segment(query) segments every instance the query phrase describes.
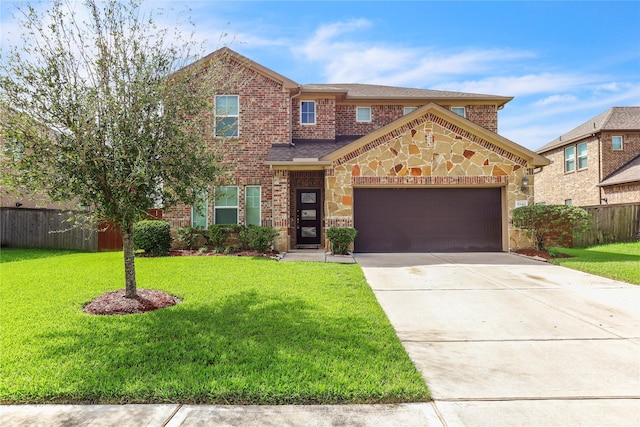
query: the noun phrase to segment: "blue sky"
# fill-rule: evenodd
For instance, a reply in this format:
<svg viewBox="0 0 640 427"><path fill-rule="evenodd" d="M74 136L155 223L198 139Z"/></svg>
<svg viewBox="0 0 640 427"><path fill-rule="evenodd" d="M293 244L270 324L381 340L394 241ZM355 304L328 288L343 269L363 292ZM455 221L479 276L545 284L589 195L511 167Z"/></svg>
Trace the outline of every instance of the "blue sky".
<svg viewBox="0 0 640 427"><path fill-rule="evenodd" d="M376 1L288 1L282 2L260 1L178 1L174 2L146 0L145 5L149 9L190 7L195 27L195 38L204 42L207 53L225 45L299 83L365 83L502 95L515 97L499 114L499 133L533 151L612 106L640 105L640 1L555 1L551 2L501 1L492 2ZM11 28L11 1L2 0L3 46L8 39L4 28ZM163 17L167 25L185 23L176 20L176 14L170 13Z"/></svg>

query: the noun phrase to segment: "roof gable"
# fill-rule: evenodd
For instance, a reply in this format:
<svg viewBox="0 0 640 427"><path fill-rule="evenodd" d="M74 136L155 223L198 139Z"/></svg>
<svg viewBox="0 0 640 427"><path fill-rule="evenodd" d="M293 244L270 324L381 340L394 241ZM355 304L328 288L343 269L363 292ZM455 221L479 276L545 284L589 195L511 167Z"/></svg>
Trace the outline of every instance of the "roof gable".
<svg viewBox="0 0 640 427"><path fill-rule="evenodd" d="M468 120L434 103L430 103L409 114L324 156L320 160L329 160L337 164L342 164L380 145L400 136L427 121L433 121L458 135L484 147L523 166L532 167L548 165L551 161L515 143Z"/></svg>
<svg viewBox="0 0 640 427"><path fill-rule="evenodd" d="M536 153L543 153L551 150L574 142L596 133L609 130L613 131L640 130L640 106L634 106L630 107L613 107L594 117L556 139L538 149Z"/></svg>

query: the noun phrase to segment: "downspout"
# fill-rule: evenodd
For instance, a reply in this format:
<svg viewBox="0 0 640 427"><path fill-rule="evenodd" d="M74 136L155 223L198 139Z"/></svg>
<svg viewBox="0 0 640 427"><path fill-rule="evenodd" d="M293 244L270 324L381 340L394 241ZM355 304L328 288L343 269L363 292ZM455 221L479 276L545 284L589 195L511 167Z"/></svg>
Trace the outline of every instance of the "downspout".
<svg viewBox="0 0 640 427"><path fill-rule="evenodd" d="M598 183L599 185L602 180L602 154L601 139L601 135L599 132L596 136L598 143L598 167L599 165L598 172ZM599 193L599 199L598 204L601 205L603 200L603 193L602 195L603 190L601 186L598 185Z"/></svg>
<svg viewBox="0 0 640 427"><path fill-rule="evenodd" d="M292 103L293 105L293 100L298 97L301 96L301 85L298 85L298 92L290 98L289 107L290 112L289 116L289 143L291 146L295 146L295 145L292 140L293 140L293 134L292 136L293 130L293 119L292 115L293 111Z"/></svg>

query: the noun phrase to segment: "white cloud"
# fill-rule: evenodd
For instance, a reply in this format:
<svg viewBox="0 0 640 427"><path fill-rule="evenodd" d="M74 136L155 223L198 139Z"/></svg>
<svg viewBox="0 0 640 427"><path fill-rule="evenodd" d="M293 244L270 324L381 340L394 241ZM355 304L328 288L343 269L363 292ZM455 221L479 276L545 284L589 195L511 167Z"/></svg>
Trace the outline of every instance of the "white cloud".
<svg viewBox="0 0 640 427"><path fill-rule="evenodd" d="M578 100L577 96L570 94L563 94L561 95L553 95L545 98L538 101L533 104L535 106L546 106L554 104L565 104L572 103Z"/></svg>

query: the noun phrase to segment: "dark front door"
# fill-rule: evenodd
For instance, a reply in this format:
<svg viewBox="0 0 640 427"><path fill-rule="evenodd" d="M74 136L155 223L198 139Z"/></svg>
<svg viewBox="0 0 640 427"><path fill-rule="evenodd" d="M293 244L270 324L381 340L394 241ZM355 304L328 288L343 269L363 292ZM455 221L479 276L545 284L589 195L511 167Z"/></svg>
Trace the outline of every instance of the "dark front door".
<svg viewBox="0 0 640 427"><path fill-rule="evenodd" d="M296 190L296 217L297 239L296 243L299 245L315 245L320 244L321 222L321 210L320 189L305 189L303 190Z"/></svg>

